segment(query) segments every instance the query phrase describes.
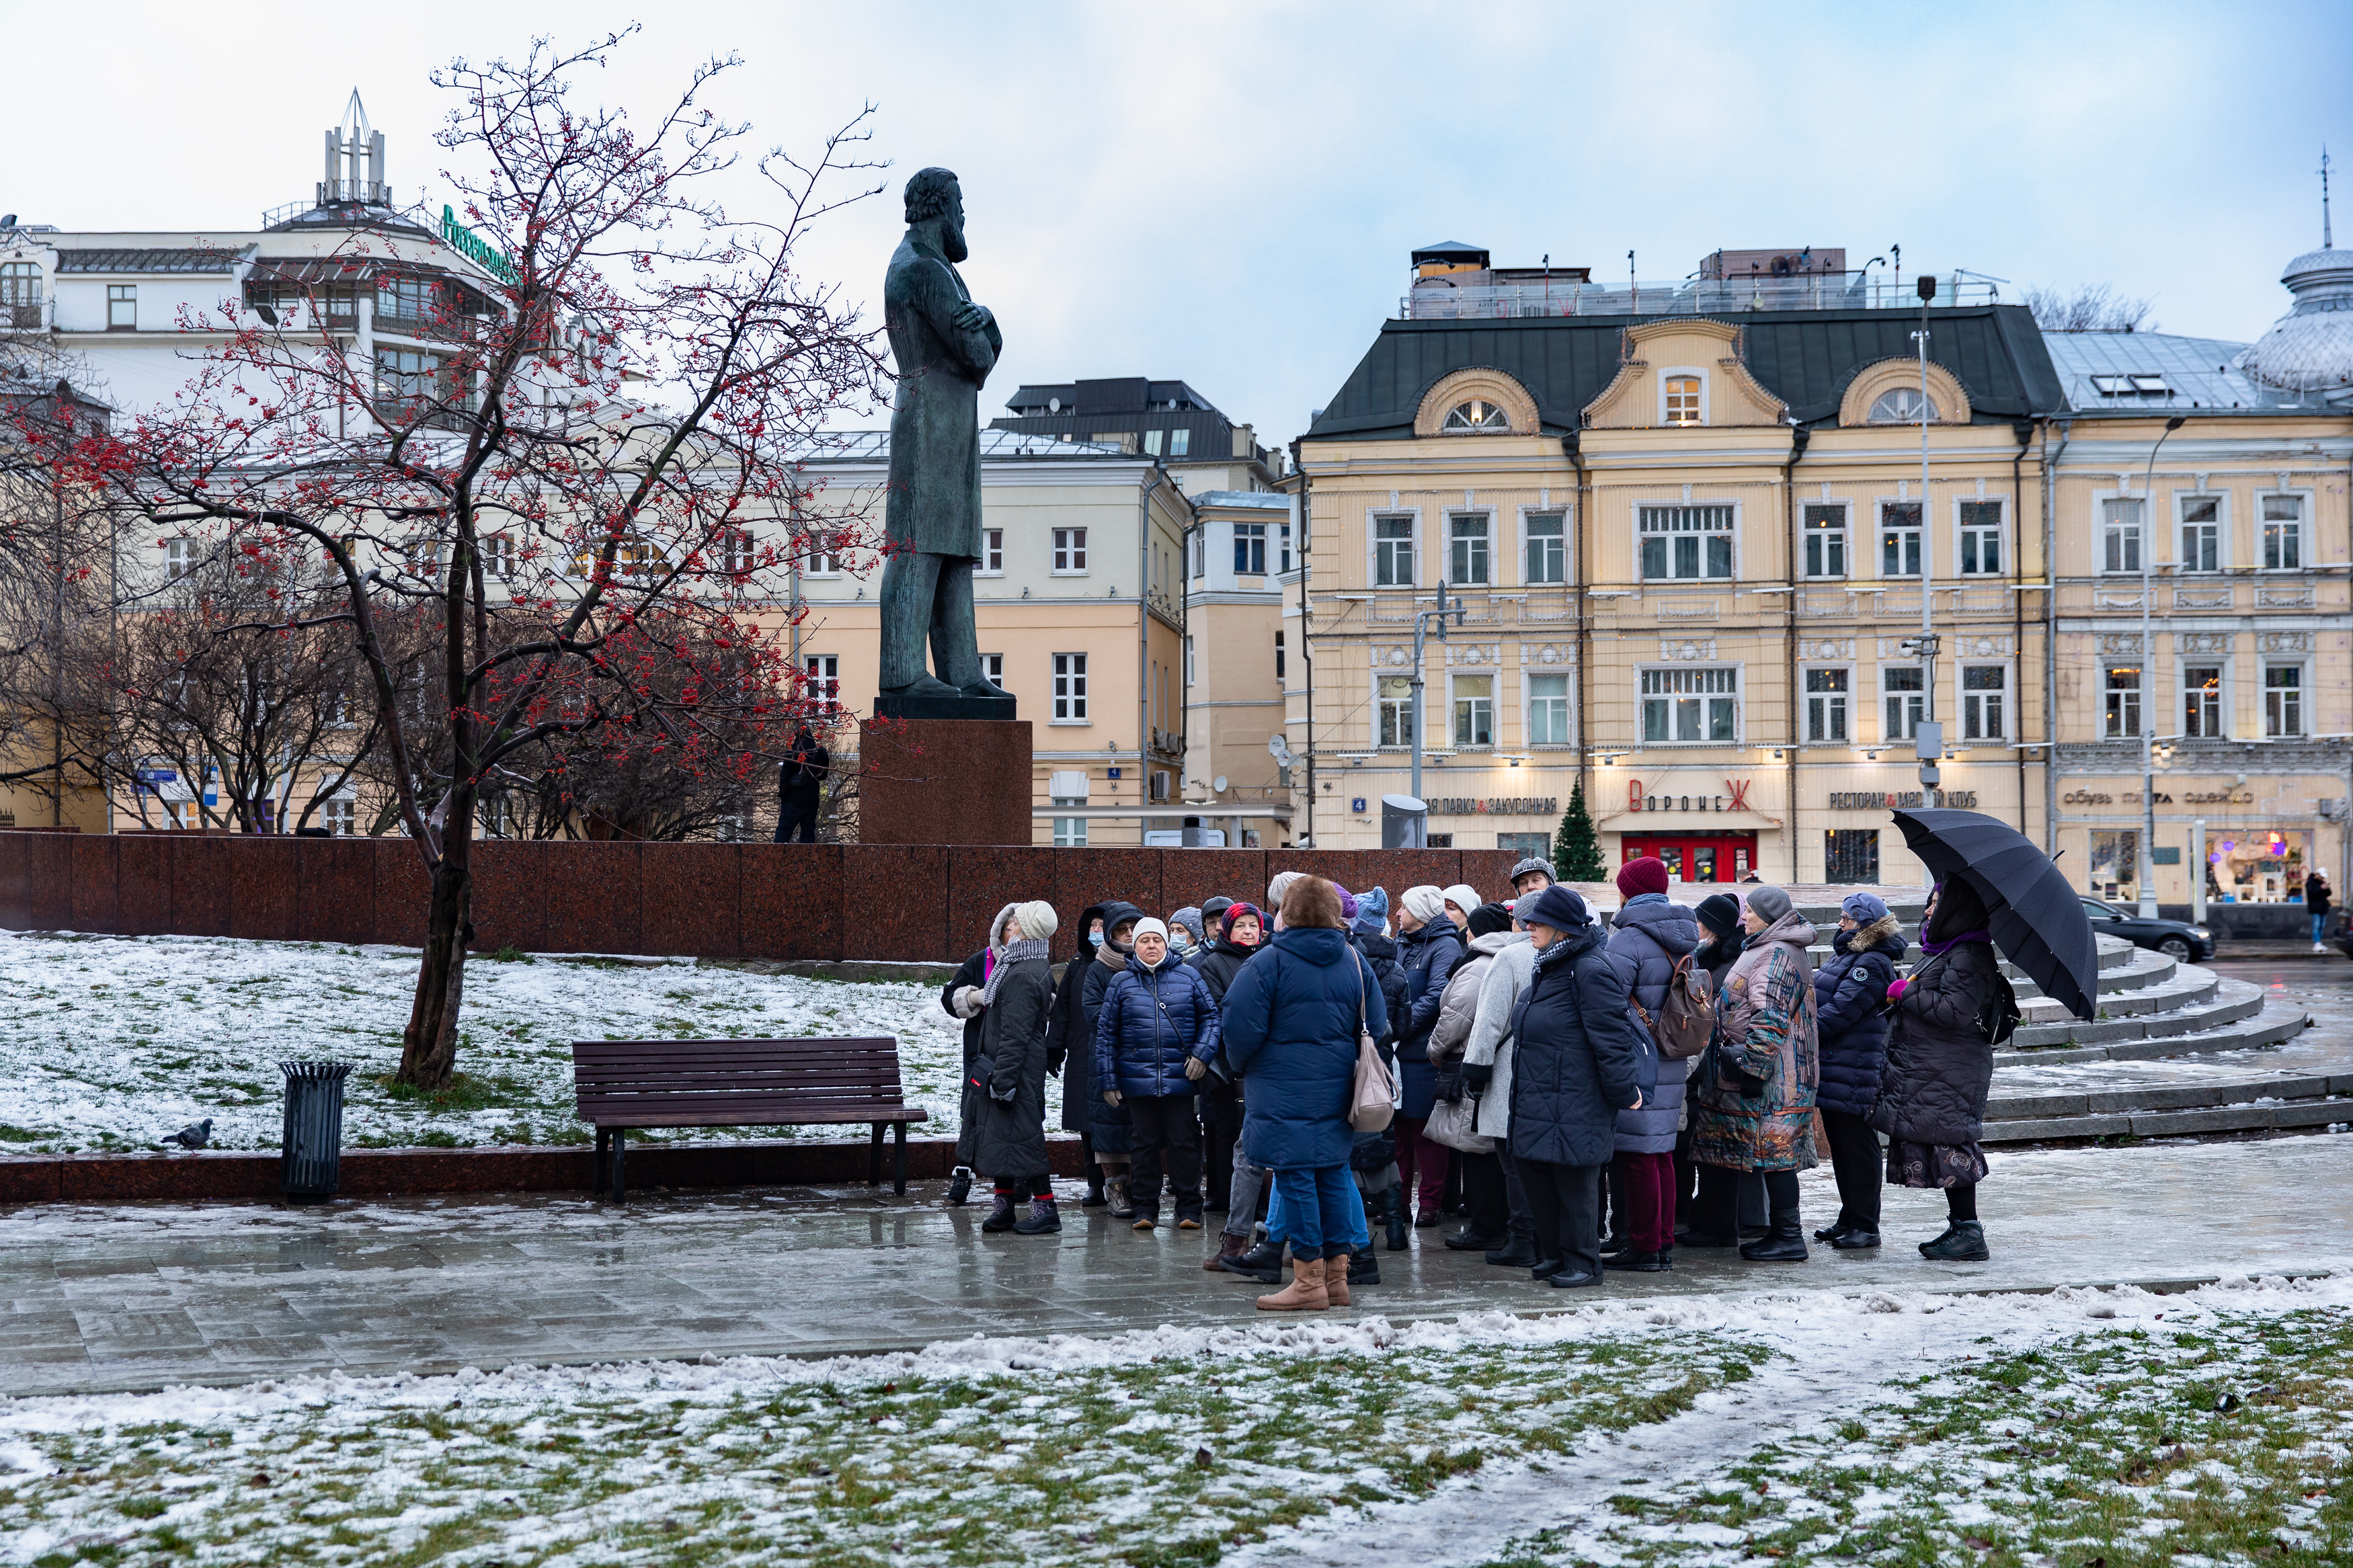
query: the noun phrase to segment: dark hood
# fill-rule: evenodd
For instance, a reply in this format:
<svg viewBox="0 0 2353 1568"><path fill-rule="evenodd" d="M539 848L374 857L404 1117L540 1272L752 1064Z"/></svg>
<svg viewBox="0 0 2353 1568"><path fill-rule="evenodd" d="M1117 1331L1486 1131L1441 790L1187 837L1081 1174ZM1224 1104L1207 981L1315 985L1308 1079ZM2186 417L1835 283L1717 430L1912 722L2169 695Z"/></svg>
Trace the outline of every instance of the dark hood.
<svg viewBox="0 0 2353 1568"><path fill-rule="evenodd" d="M1693 910L1669 902L1663 895L1645 894L1627 901L1613 918L1614 928L1641 930L1672 957L1694 952L1704 939L1701 927Z"/></svg>
<svg viewBox="0 0 2353 1568"><path fill-rule="evenodd" d="M1376 961L1393 962L1398 958L1398 942L1385 934L1359 934L1355 937L1356 943L1367 957Z"/></svg>
<svg viewBox="0 0 2353 1568"><path fill-rule="evenodd" d="M1107 909L1111 907L1108 903L1100 903L1088 906L1079 916L1076 928L1079 950L1082 952L1092 952L1092 949L1088 942L1087 934L1094 919L1103 916Z"/></svg>

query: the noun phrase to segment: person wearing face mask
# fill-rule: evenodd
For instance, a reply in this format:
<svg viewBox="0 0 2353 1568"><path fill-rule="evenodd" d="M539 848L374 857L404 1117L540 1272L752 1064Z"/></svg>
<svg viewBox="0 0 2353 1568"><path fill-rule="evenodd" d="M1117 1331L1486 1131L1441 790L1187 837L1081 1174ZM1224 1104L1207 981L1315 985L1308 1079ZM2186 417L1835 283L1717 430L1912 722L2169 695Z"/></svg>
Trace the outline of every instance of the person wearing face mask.
<svg viewBox="0 0 2353 1568"><path fill-rule="evenodd" d="M1113 976L1123 971L1132 948L1124 940L1143 911L1116 900L1090 906L1081 916L1082 950L1064 968L1049 1023L1048 1047L1050 1068L1064 1073L1060 1126L1080 1135L1087 1187L1082 1207L1112 1206L1115 1217L1128 1217L1125 1180L1130 1146L1125 1113L1103 1103L1093 1084L1093 1035L1103 993Z"/></svg>
<svg viewBox="0 0 2353 1568"><path fill-rule="evenodd" d="M1202 1218L1199 1133L1193 1100L1220 1041L1218 1006L1200 973L1173 957L1163 921L1146 917L1134 925L1132 953L1124 972L1113 978L1103 998L1094 1042L1094 1065L1098 1091L1106 1105L1126 1110L1133 1127L1133 1228L1148 1232L1157 1225L1164 1158L1181 1229L1199 1229Z"/></svg>
<svg viewBox="0 0 2353 1568"><path fill-rule="evenodd" d="M1175 910L1167 919L1169 947L1181 962L1188 962L1204 949L1206 943L1203 910L1190 906Z"/></svg>

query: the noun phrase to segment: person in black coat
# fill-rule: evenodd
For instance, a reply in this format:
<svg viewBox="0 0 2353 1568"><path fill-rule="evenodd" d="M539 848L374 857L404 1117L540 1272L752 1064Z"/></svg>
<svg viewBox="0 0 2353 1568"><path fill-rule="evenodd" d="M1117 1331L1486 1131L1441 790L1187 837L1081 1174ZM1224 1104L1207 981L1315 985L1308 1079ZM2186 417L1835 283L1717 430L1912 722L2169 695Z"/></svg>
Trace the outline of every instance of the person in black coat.
<svg viewBox="0 0 2353 1568"><path fill-rule="evenodd" d="M779 771L779 816L774 842L791 843L797 834L800 842L814 843L823 785L829 768L829 753L804 723L797 731Z"/></svg>
<svg viewBox="0 0 2353 1568"><path fill-rule="evenodd" d="M1600 1172L1615 1152L1619 1111L1641 1106L1640 1048L1628 1006L1628 975L1609 957L1581 897L1556 883L1542 891L1526 922L1537 951L1534 978L1516 1016L1509 1139L1534 1214L1539 1258L1533 1274L1557 1289L1595 1286L1603 1280L1599 1235Z"/></svg>
<svg viewBox="0 0 2353 1568"><path fill-rule="evenodd" d="M1093 1079L1093 1040L1105 991L1133 956L1132 932L1145 911L1123 900L1111 900L1088 908L1081 921L1082 952L1065 968L1049 1034L1049 1056L1063 1064L1062 1126L1082 1132L1090 1187L1082 1206L1110 1205L1113 1217L1134 1218L1126 1181L1132 1149L1131 1121L1124 1109L1103 1103Z"/></svg>
<svg viewBox="0 0 2353 1568"><path fill-rule="evenodd" d="M1243 1109L1238 1079L1215 1062L1200 1096L1203 1138L1204 1186L1208 1211L1229 1213L1237 1170L1235 1154L1242 1126ZM1208 945L1186 960L1199 973L1219 1006L1235 973L1259 951L1267 921L1253 905L1219 897L1202 905L1207 930L1213 934ZM1239 1232L1229 1223L1222 1235L1220 1253L1204 1266L1215 1269L1219 1259L1246 1252L1262 1177L1251 1179L1247 1203L1251 1212L1244 1215Z"/></svg>
<svg viewBox="0 0 2353 1568"><path fill-rule="evenodd" d="M1420 1137L1435 1101L1436 1070L1428 1061L1427 1039L1437 1019L1445 985L1464 950L1460 930L1447 918L1442 889L1425 885L1409 889L1399 897L1399 958L1407 977L1407 1011L1395 1027L1401 1103L1394 1121L1398 1163L1404 1188L1400 1202L1418 1200L1417 1228L1439 1226L1451 1150Z"/></svg>
<svg viewBox="0 0 2353 1568"><path fill-rule="evenodd" d="M941 992L941 1004L946 1014L963 1021L962 1058L965 1083L959 1131L948 1198L950 1205L960 1205L967 1200L971 1187L978 1122L970 1071L981 1049L980 1042L983 1027L983 994L990 969L995 932L1000 930L1017 906L1008 904L992 921L992 945L983 947L962 963Z"/></svg>
<svg viewBox="0 0 2353 1568"><path fill-rule="evenodd" d="M1815 1237L1844 1251L1878 1247L1882 1182L1880 1145L1866 1119L1879 1093L1890 1026L1885 996L1907 949L1899 922L1876 895L1857 891L1843 900L1841 920L1833 938L1833 955L1814 973L1820 1078L1816 1098L1842 1202L1834 1224L1815 1233Z"/></svg>
<svg viewBox="0 0 2353 1568"><path fill-rule="evenodd" d="M1059 921L1050 903L1032 901L1008 907L992 930L992 961L981 1000L981 1051L975 1062L989 1068L978 1096L974 1165L993 1179L996 1203L980 1228L992 1234L1009 1230L1026 1236L1056 1234L1060 1228L1044 1131L1047 1030L1054 995L1048 947ZM1015 1206L1025 1196L1030 1200L1029 1215L1016 1220Z"/></svg>

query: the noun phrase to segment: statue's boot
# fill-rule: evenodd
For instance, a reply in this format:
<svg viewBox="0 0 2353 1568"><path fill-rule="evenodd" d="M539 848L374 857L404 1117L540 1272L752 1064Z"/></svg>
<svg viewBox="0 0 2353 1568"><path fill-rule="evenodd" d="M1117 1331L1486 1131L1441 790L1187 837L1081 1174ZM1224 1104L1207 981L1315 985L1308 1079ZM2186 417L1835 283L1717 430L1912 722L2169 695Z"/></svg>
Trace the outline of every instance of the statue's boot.
<svg viewBox="0 0 2353 1568"><path fill-rule="evenodd" d="M956 688L933 676L926 675L902 687L882 689L881 697L894 699L940 699L955 700L964 695Z"/></svg>
<svg viewBox="0 0 2353 1568"><path fill-rule="evenodd" d="M965 685L960 689L962 695L968 697L995 700L1005 698L1010 694L985 678Z"/></svg>

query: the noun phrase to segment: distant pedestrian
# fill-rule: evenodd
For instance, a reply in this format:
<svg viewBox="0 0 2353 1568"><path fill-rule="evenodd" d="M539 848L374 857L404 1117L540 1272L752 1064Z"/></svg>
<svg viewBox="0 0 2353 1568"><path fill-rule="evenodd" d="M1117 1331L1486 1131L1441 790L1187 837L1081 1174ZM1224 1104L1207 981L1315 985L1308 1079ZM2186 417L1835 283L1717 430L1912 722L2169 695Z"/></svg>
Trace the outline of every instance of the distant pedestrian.
<svg viewBox="0 0 2353 1568"><path fill-rule="evenodd" d="M1632 1019L1641 1062L1639 1079L1644 1097L1642 1106L1619 1115L1614 1166L1620 1194L1620 1248L1605 1261L1609 1268L1656 1272L1672 1268L1676 1200L1673 1152L1683 1115L1688 1060L1667 1060L1660 1055L1653 1027L1662 1014L1677 965L1701 944L1701 927L1690 910L1667 900L1668 868L1656 857L1641 857L1622 866L1614 879L1623 900L1606 945L1612 959L1627 966L1630 1001L1642 1011Z"/></svg>
<svg viewBox="0 0 2353 1568"><path fill-rule="evenodd" d="M1556 1289L1597 1286L1603 1281L1599 1233L1601 1170L1614 1152L1619 1113L1643 1104L1638 1078L1640 1051L1628 1005L1626 973L1605 953L1603 935L1579 895L1556 884L1537 895L1528 919L1535 952L1534 978L1516 1019L1510 1141L1533 1212L1538 1258L1533 1275Z"/></svg>
<svg viewBox="0 0 2353 1568"><path fill-rule="evenodd" d="M1174 957L1163 921L1147 917L1135 924L1126 972L1113 978L1103 995L1094 1042L1094 1064L1099 1095L1107 1105L1126 1110L1132 1123L1134 1229L1148 1232L1157 1225L1164 1161L1180 1229L1199 1229L1203 1219L1199 1132L1194 1097L1220 1043L1218 1007L1199 973Z"/></svg>
<svg viewBox="0 0 2353 1568"><path fill-rule="evenodd" d="M823 787L829 770L829 753L805 723L797 728L779 769L779 816L774 841L815 843Z"/></svg>
<svg viewBox="0 0 2353 1568"><path fill-rule="evenodd" d="M1989 931L1987 904L1965 880L1955 879L1935 889L1922 925L1921 962L1888 989L1894 1006L1884 1079L1868 1124L1889 1136L1887 1180L1907 1187L1945 1189L1949 1211L1947 1231L1919 1247L1923 1257L1934 1261L1978 1261L1989 1257L1978 1211L1977 1188L1989 1171L1980 1140L1994 1054L1983 1020L1989 1004L2005 986Z"/></svg>
<svg viewBox="0 0 2353 1568"><path fill-rule="evenodd" d="M1878 1139L1866 1120L1880 1093L1891 1026L1886 996L1907 951L1900 922L1876 895L1859 891L1844 899L1831 957L1814 974L1821 1073L1818 1104L1841 1197L1840 1215L1813 1237L1842 1251L1879 1247L1883 1161Z"/></svg>
<svg viewBox="0 0 2353 1568"><path fill-rule="evenodd" d="M1024 1236L1059 1233L1061 1227L1052 1186L1044 1130L1047 1027L1054 994L1048 947L1059 922L1051 905L1035 900L1017 905L1000 918L992 942L994 959L981 1001L982 1032L978 1061L990 1064L979 1109L980 1131L974 1152L974 1168L993 1179L995 1205L980 1227L986 1232L1014 1231ZM1029 1214L1017 1220L1015 1207L1024 1196L1029 1199Z"/></svg>
<svg viewBox="0 0 2353 1568"><path fill-rule="evenodd" d="M2306 879L2303 889L2304 899L2310 915L2313 952L2325 952L2327 949L2323 937L2327 914L2333 903L2333 895L2324 873L2316 868Z"/></svg>
<svg viewBox="0 0 2353 1568"><path fill-rule="evenodd" d="M1753 1261L1804 1261L1808 1255L1799 1211L1798 1173L1818 1163L1811 1127L1820 1070L1815 1004L1806 952L1817 934L1781 889L1762 885L1748 896L1744 948L1718 991L1716 1034L1691 1079L1693 1157L1701 1168L1701 1213L1686 1245L1723 1246L1736 1238L1736 1173L1762 1173L1770 1207L1767 1237L1741 1247L1741 1255Z"/></svg>
<svg viewBox="0 0 2353 1568"><path fill-rule="evenodd" d="M1424 1229L1439 1226L1450 1152L1443 1145L1426 1144L1419 1135L1435 1100L1435 1075L1427 1057L1427 1038L1435 1024L1448 977L1463 951L1460 929L1448 919L1444 891L1425 884L1407 889L1401 897L1399 957L1407 977L1407 1019L1398 1026L1398 1058L1402 1098L1395 1122L1399 1171L1409 1198L1418 1207L1414 1226Z"/></svg>

